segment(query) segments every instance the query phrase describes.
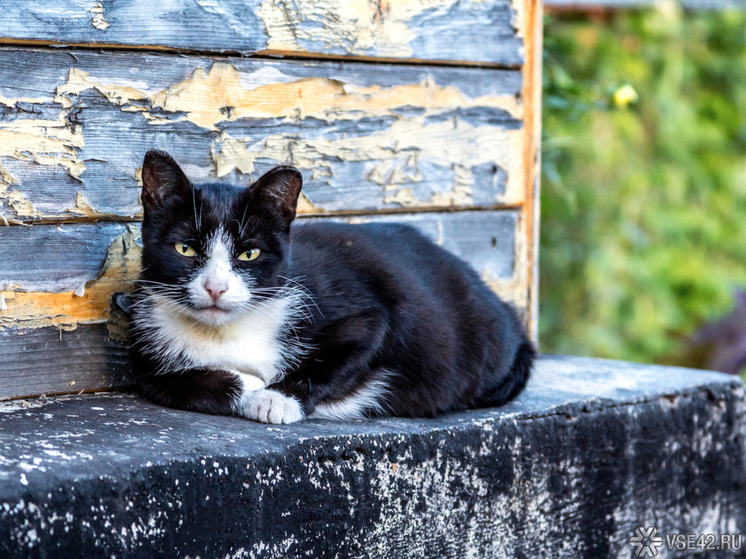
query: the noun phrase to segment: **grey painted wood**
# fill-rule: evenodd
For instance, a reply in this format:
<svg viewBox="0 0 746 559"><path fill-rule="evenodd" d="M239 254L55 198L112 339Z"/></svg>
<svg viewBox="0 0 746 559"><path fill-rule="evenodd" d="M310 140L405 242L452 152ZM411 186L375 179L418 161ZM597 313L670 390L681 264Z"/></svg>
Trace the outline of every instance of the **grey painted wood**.
<svg viewBox="0 0 746 559"><path fill-rule="evenodd" d="M14 329L0 330L0 361L3 365L0 374L0 399L29 395L75 393L84 390L107 389L125 385L129 366L129 360L125 344L109 340L105 323L90 325L79 325L74 331L64 331L50 327L19 332Z"/></svg>
<svg viewBox="0 0 746 559"><path fill-rule="evenodd" d="M487 207L522 201L525 170L520 162L524 136L520 96L522 81L520 71L353 63L282 61L230 58L216 62L210 58L115 52L106 54L0 48L0 170L8 187L0 181L0 217L24 221L80 217L134 216L139 212L137 170L147 149L155 147L170 151L196 182L220 179L243 185L277 163L292 163L302 170L311 213L428 207Z"/></svg>
<svg viewBox="0 0 746 559"><path fill-rule="evenodd" d="M125 231L126 225L121 223L62 225L41 225L30 227L0 227L0 290L13 286L25 290L57 293L67 291L74 291L86 282L98 278L106 258L107 250L113 241Z"/></svg>
<svg viewBox="0 0 746 559"><path fill-rule="evenodd" d="M336 1L327 2L268 0L174 0L167 2L140 0L46 0L42 2L23 1L2 3L3 21L0 37L7 40L130 46L158 46L182 49L249 54L267 51L331 55L421 59L426 60L469 61L516 66L522 62L521 41L514 27L515 11L509 0L479 0L387 3Z"/></svg>
<svg viewBox="0 0 746 559"><path fill-rule="evenodd" d="M510 211L491 212L487 211L471 211L446 214L430 213L373 216L346 218L334 218L335 221L352 222L384 222L403 223L414 226L433 241L462 259L481 274L494 279L509 280L514 277L516 260L516 245L518 213Z"/></svg>
<svg viewBox="0 0 746 559"><path fill-rule="evenodd" d="M7 286L22 290L55 293L75 290L83 284L99 278L111 244L126 231L127 227L134 228L139 246L139 225L118 223L99 224L37 225L29 227L0 227L0 287ZM514 211L471 211L467 212L430 212L414 214L373 215L333 219L340 221L355 223L375 221L380 222L408 223L419 229L432 240L463 259L478 270L488 270L492 278L510 279L513 275L514 268L518 213ZM311 222L331 218L299 218L299 222Z"/></svg>

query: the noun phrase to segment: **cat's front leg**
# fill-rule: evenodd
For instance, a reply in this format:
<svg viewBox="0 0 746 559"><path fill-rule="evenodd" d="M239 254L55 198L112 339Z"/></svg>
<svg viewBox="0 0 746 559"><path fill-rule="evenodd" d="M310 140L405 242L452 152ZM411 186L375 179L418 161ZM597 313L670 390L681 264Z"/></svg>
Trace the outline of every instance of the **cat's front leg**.
<svg viewBox="0 0 746 559"><path fill-rule="evenodd" d="M136 361L135 372L139 390L148 399L158 404L178 409L218 415L235 415L242 397L247 391L247 384L239 374L229 371L204 368L198 368L162 373L151 373L152 367L136 367L140 363Z"/></svg>
<svg viewBox="0 0 746 559"><path fill-rule="evenodd" d="M235 415L263 423L284 424L300 421L305 417L299 400L275 390L262 388L265 384L255 377L246 375L235 371L206 368L197 368L170 373L141 375L138 381L140 391L149 399L159 404L178 409L221 415Z"/></svg>
<svg viewBox="0 0 746 559"><path fill-rule="evenodd" d="M242 394L237 407L237 414L243 417L264 423L277 424L288 424L303 420L305 416L300 402L295 398L273 389L262 389L251 391L247 391Z"/></svg>

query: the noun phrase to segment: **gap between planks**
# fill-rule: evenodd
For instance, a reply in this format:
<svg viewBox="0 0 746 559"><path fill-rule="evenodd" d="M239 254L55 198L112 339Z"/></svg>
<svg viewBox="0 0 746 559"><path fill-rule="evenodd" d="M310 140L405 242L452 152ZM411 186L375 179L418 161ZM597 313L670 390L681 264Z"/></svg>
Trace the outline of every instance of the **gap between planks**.
<svg viewBox="0 0 746 559"><path fill-rule="evenodd" d="M375 57L313 53L305 53L298 51L266 50L249 53L232 50L219 51L199 49L190 49L153 45L123 45L112 43L87 43L55 42L43 40L0 38L0 47L22 47L35 48L44 47L54 50L67 51L80 50L97 51L104 54L108 51L179 55L188 57L193 56L217 58L227 58L234 57L271 60L283 59L288 60L329 62L362 63L374 65L381 64L389 65L480 68L488 70L519 70L526 64L511 64L491 63L463 60L426 59L408 58Z"/></svg>
<svg viewBox="0 0 746 559"><path fill-rule="evenodd" d="M391 208L376 210L356 210L297 214L297 219L309 218L358 217L410 214L447 213L485 211L524 211L526 207L522 201L516 203L502 204L491 206L450 207L434 206ZM31 221L23 221L7 218L7 226L2 221L0 216L0 227L28 227L40 225L64 225L108 222L129 223L139 223L143 220L141 213L131 217L109 214L103 214L92 217L83 216L67 218L63 216L38 219Z"/></svg>

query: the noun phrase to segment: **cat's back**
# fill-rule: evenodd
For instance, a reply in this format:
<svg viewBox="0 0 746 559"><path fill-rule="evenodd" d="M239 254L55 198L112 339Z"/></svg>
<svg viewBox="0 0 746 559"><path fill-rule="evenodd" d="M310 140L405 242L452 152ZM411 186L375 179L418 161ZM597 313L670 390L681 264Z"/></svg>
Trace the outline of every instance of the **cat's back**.
<svg viewBox="0 0 746 559"><path fill-rule="evenodd" d="M319 248L332 247L337 249L383 242L389 245L405 249L413 244L433 244L415 228L409 225L391 222L361 223L351 223L320 221L312 221L301 223L295 223L291 230L291 244L311 244Z"/></svg>
<svg viewBox="0 0 746 559"><path fill-rule="evenodd" d="M459 315L473 317L477 312L490 321L500 320L500 315L509 322L515 322L512 311L489 289L476 272L467 263L430 240L417 229L405 224L386 222L354 224L321 222L297 224L291 232L291 253L297 275L305 276L307 281L316 284L317 292L364 298L363 305L367 303L368 296L397 305L405 304L418 309L421 313L446 314L452 317Z"/></svg>
<svg viewBox="0 0 746 559"><path fill-rule="evenodd" d="M291 232L291 248L293 259L306 263L324 266L335 261L347 268L362 268L368 273L374 273L381 268L392 272L406 275L423 273L422 266L435 266L440 268L449 263L460 268L467 267L462 261L435 244L414 227L402 223L385 222L353 224L328 222L312 222L293 225Z"/></svg>
<svg viewBox="0 0 746 559"><path fill-rule="evenodd" d="M320 331L329 332L331 324L352 325L353 331L367 331L350 321L350 317L378 317L386 325L383 346L377 353L377 365L396 373L397 395L390 395L388 402L397 415L431 415L444 410L504 403L514 396L525 384L533 352L514 309L499 298L466 262L437 245L411 226L394 223L343 224L314 222L297 226L291 234L291 252L297 274L310 289L323 312Z"/></svg>

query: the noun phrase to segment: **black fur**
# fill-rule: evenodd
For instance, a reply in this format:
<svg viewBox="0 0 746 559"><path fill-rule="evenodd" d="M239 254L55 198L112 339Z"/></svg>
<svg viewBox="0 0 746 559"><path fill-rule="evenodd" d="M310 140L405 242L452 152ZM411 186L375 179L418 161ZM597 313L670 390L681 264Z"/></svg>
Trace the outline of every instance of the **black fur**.
<svg viewBox="0 0 746 559"><path fill-rule="evenodd" d="M259 288L284 285L292 277L310 294L307 314L286 334L300 336L312 349L287 369L285 377L271 387L299 400L307 416L320 404L340 400L355 392L369 378L385 373L389 391L382 404L386 412L398 416L431 416L448 411L504 404L516 396L527 383L535 353L514 310L499 299L463 261L429 241L412 227L395 224L350 225L326 222L291 225L301 185L301 175L292 167L281 167L269 172L247 190L217 183L192 187L174 161L165 153L150 151L143 166L143 280L176 286L177 291L202 265L200 257L184 259L172 248L174 243L188 239L196 248L203 247L210 233L222 225L235 241L234 265L240 274L252 277ZM230 414L238 385L224 371L160 371L157 357L146 355L136 329L133 333L133 357L140 388L146 396L161 404L211 413ZM240 250L261 247L262 256L252 263L236 260ZM145 297L141 289L135 299Z"/></svg>

